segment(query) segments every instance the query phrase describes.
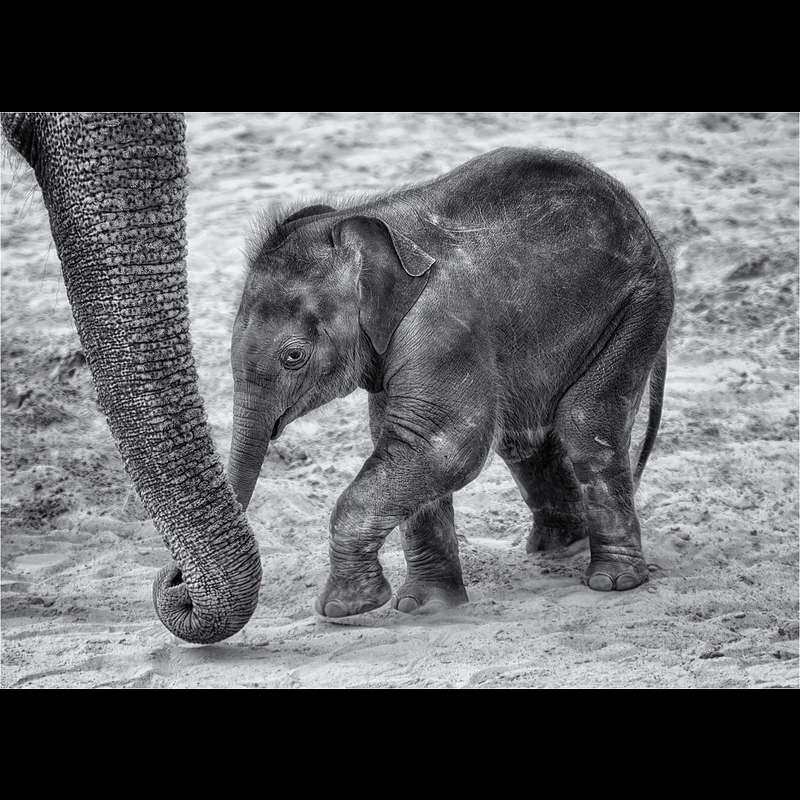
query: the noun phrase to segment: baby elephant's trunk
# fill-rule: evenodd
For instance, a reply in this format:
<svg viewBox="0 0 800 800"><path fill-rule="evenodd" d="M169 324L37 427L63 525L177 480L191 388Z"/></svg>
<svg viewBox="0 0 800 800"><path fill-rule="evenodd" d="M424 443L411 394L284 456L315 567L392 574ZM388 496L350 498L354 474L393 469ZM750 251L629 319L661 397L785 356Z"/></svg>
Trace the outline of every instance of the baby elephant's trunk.
<svg viewBox="0 0 800 800"><path fill-rule="evenodd" d="M254 398L248 392L236 391L234 395L234 416L231 448L228 473L236 497L244 509L247 509L260 473L261 467L267 452L270 438L275 422L274 416L268 406Z"/></svg>

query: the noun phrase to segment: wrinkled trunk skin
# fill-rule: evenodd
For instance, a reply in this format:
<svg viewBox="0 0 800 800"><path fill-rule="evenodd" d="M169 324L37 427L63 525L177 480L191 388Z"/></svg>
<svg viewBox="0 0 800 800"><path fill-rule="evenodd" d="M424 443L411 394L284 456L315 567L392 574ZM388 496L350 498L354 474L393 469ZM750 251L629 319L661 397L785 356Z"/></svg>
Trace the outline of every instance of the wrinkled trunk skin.
<svg viewBox="0 0 800 800"><path fill-rule="evenodd" d="M272 412L269 406L249 396L247 392L236 389L234 393L234 417L228 474L236 497L245 510L248 506L265 457L274 423L279 414Z"/></svg>
<svg viewBox="0 0 800 800"><path fill-rule="evenodd" d="M3 115L3 130L11 144L33 165L44 197L77 329L95 382L99 400L131 478L177 564L164 568L155 580L153 595L157 614L169 631L189 642L210 643L229 637L245 625L256 606L261 574L258 549L241 508L227 482L206 425L202 400L199 396L189 334L185 263L185 125L181 114L55 114L21 113Z"/></svg>

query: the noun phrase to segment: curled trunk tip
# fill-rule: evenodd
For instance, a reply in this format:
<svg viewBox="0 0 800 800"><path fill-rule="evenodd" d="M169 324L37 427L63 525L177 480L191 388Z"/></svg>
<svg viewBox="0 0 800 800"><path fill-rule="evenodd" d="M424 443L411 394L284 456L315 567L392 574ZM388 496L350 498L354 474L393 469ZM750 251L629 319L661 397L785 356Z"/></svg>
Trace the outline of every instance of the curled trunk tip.
<svg viewBox="0 0 800 800"><path fill-rule="evenodd" d="M216 592L202 592L199 587L192 593L184 579L181 569L175 564L171 564L160 570L153 583L153 601L157 615L166 628L176 636L188 642L198 644L212 644L223 640L235 634L245 626L256 608L262 572L257 552L248 561L247 580L231 584Z"/></svg>

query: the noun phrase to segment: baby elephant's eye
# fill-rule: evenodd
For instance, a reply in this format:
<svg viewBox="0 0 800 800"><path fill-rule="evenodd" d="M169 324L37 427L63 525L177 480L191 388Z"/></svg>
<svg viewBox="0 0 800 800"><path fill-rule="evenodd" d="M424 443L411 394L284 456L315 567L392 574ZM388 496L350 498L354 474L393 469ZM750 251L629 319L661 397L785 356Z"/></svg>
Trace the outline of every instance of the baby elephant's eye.
<svg viewBox="0 0 800 800"><path fill-rule="evenodd" d="M308 351L304 348L296 345L292 345L284 350L281 356L281 362L284 367L288 369L297 369L305 363L308 357Z"/></svg>

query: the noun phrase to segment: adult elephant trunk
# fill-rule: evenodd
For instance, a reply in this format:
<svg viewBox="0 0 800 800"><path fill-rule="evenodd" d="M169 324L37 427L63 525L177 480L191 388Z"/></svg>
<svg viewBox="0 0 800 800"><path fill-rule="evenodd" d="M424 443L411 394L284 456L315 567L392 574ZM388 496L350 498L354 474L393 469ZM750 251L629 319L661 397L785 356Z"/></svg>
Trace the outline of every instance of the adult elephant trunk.
<svg viewBox="0 0 800 800"><path fill-rule="evenodd" d="M235 495L245 510L248 506L267 451L270 437L280 412L276 412L266 403L247 391L237 387L234 392L234 415L231 448L228 472Z"/></svg>
<svg viewBox="0 0 800 800"><path fill-rule="evenodd" d="M51 114L4 114L2 128L10 142L34 168L44 199L77 329L95 382L98 397L131 478L177 564L164 568L155 580L153 596L157 614L170 631L189 642L208 643L222 640L239 630L251 616L257 602L261 571L257 545L244 515L227 482L206 425L202 400L199 396L189 334L185 262L185 124L181 114Z"/></svg>

